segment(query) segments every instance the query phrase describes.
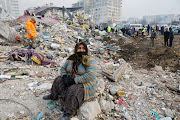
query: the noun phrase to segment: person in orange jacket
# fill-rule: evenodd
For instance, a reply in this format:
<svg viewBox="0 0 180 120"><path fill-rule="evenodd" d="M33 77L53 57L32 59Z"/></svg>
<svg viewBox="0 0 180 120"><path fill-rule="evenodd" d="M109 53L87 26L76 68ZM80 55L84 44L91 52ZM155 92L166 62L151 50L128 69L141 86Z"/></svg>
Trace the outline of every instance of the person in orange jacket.
<svg viewBox="0 0 180 120"><path fill-rule="evenodd" d="M29 46L28 49L32 49L31 48L35 49L37 45L36 40L37 36L35 26L36 28L36 21L34 17L30 19L29 19L26 24L27 34L27 39L28 37L27 42Z"/></svg>

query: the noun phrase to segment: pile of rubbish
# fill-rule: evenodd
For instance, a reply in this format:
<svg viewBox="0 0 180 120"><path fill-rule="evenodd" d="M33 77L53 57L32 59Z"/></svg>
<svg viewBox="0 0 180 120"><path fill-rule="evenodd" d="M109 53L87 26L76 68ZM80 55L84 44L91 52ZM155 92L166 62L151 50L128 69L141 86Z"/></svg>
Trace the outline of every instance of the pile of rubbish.
<svg viewBox="0 0 180 120"><path fill-rule="evenodd" d="M43 101L42 96L48 93L52 85L53 81L60 73L60 68L65 62L68 56L72 54L76 42L83 41L87 43L92 56L94 57L97 62L98 70L97 79L99 83L96 95L96 97L84 103L72 120L121 120L145 120L149 119L164 120L176 120L180 119L180 70L173 72L166 70L157 63L150 69L138 68L140 69L134 69L131 63L125 59L119 53L126 50L120 45L122 39L123 44L132 44L133 40L124 36L120 32L116 35L112 34L107 36L105 31L93 30L88 31L84 28L71 26L61 22L51 26L42 27L38 34L39 46L34 50L28 50L24 48L20 42L15 46L5 46L1 45L0 50L0 73L1 71L0 80L0 86L1 90L0 95L0 108L3 108L3 114L0 115L0 119L29 119L33 118L40 119L55 119L62 115L61 106L61 101ZM148 54L152 56L157 55L155 50ZM5 39L1 37L1 42L5 41ZM31 57L36 56L34 59Z"/></svg>

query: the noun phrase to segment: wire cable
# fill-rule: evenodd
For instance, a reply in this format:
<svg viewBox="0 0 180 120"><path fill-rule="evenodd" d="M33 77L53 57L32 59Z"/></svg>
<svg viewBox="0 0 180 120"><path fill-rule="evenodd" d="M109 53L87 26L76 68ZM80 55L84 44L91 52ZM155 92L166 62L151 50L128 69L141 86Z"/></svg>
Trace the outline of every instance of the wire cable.
<svg viewBox="0 0 180 120"><path fill-rule="evenodd" d="M0 99L0 101L8 101L16 103L23 106L24 107L31 113L31 118L32 116L37 120L36 116L34 115L30 109L21 103L15 101L10 99Z"/></svg>

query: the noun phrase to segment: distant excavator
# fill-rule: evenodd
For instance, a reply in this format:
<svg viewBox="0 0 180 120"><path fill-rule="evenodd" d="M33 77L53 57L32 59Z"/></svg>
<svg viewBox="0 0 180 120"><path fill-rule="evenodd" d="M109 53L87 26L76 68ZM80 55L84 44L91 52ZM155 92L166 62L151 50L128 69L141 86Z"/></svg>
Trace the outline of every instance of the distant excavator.
<svg viewBox="0 0 180 120"><path fill-rule="evenodd" d="M69 11L63 6L62 10L63 18L64 21L64 13L65 11L68 15L70 19L70 22L69 20L67 24L70 25L75 26L79 26L86 29L89 29L89 25L85 25L84 23L84 19L83 18L79 13L78 18L78 23L73 23L73 17Z"/></svg>
<svg viewBox="0 0 180 120"><path fill-rule="evenodd" d="M78 16L78 21L82 28L89 29L89 25L84 24L84 20L82 16L81 17L80 12Z"/></svg>

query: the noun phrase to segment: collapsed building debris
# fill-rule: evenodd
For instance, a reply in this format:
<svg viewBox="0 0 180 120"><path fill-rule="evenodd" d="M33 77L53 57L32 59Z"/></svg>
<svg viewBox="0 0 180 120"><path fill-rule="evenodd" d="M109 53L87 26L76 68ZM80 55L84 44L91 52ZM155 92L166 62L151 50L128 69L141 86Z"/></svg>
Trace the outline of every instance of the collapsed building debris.
<svg viewBox="0 0 180 120"><path fill-rule="evenodd" d="M0 36L1 36L7 40L7 42L15 43L16 41L15 42L15 37L19 35L18 34L15 29L16 28L10 27L4 23L2 22L0 22Z"/></svg>
<svg viewBox="0 0 180 120"><path fill-rule="evenodd" d="M121 120L143 120L160 118L162 120L177 118L180 116L179 79L180 81L179 62L179 48L164 48L162 44L163 39L159 36L160 40L156 42L157 47L153 49L149 47L148 38L140 39L126 38L120 31L117 35L111 34L107 36L106 31L93 30L88 30L93 34L88 34L88 31L84 27L68 25L62 22L58 22L57 24L46 24L42 25L41 29L38 33L39 45L35 50L28 50L24 48L19 49L19 47L23 47L21 43L16 46L5 46L1 43L0 52L0 62L1 69L0 82L0 98L6 98L15 100L27 106L35 116L39 116L43 119L56 119L64 113L60 109L62 101L53 101L47 102L42 100L42 96L47 93L49 93L49 91L55 78L60 75L60 68L65 62L68 56L72 54L76 42L85 41L88 45L91 54L95 59L98 66L97 79L99 83L97 90L96 97L84 103L77 113L72 119L79 120L87 119L88 120ZM3 108L3 114L0 115L0 119L32 119L28 111L21 106L11 102L5 102L0 100L0 107ZM49 66L42 66L23 61L31 60L32 55L25 59L28 51L34 52L39 50L41 54L40 56L47 64L52 63L53 68ZM5 58L9 55L11 60ZM18 48L18 51L10 52ZM5 41L3 38L1 42ZM43 61L39 62L43 64ZM17 61L12 59L17 59Z"/></svg>
<svg viewBox="0 0 180 120"><path fill-rule="evenodd" d="M33 12L32 10L27 10L25 11L23 16L21 16L15 20L16 23L21 22L25 22L29 19L34 16L36 16L36 21L41 23L48 24L56 24L60 22L60 20L58 19L60 16L59 14L59 17L47 17L50 16L54 13L51 13L52 10L56 11L60 10L58 11L62 10L62 14L64 15L64 9L68 10L72 11L71 12L79 9L82 7L74 8L64 8L64 6L62 7L47 7L43 6L45 7L36 8Z"/></svg>

